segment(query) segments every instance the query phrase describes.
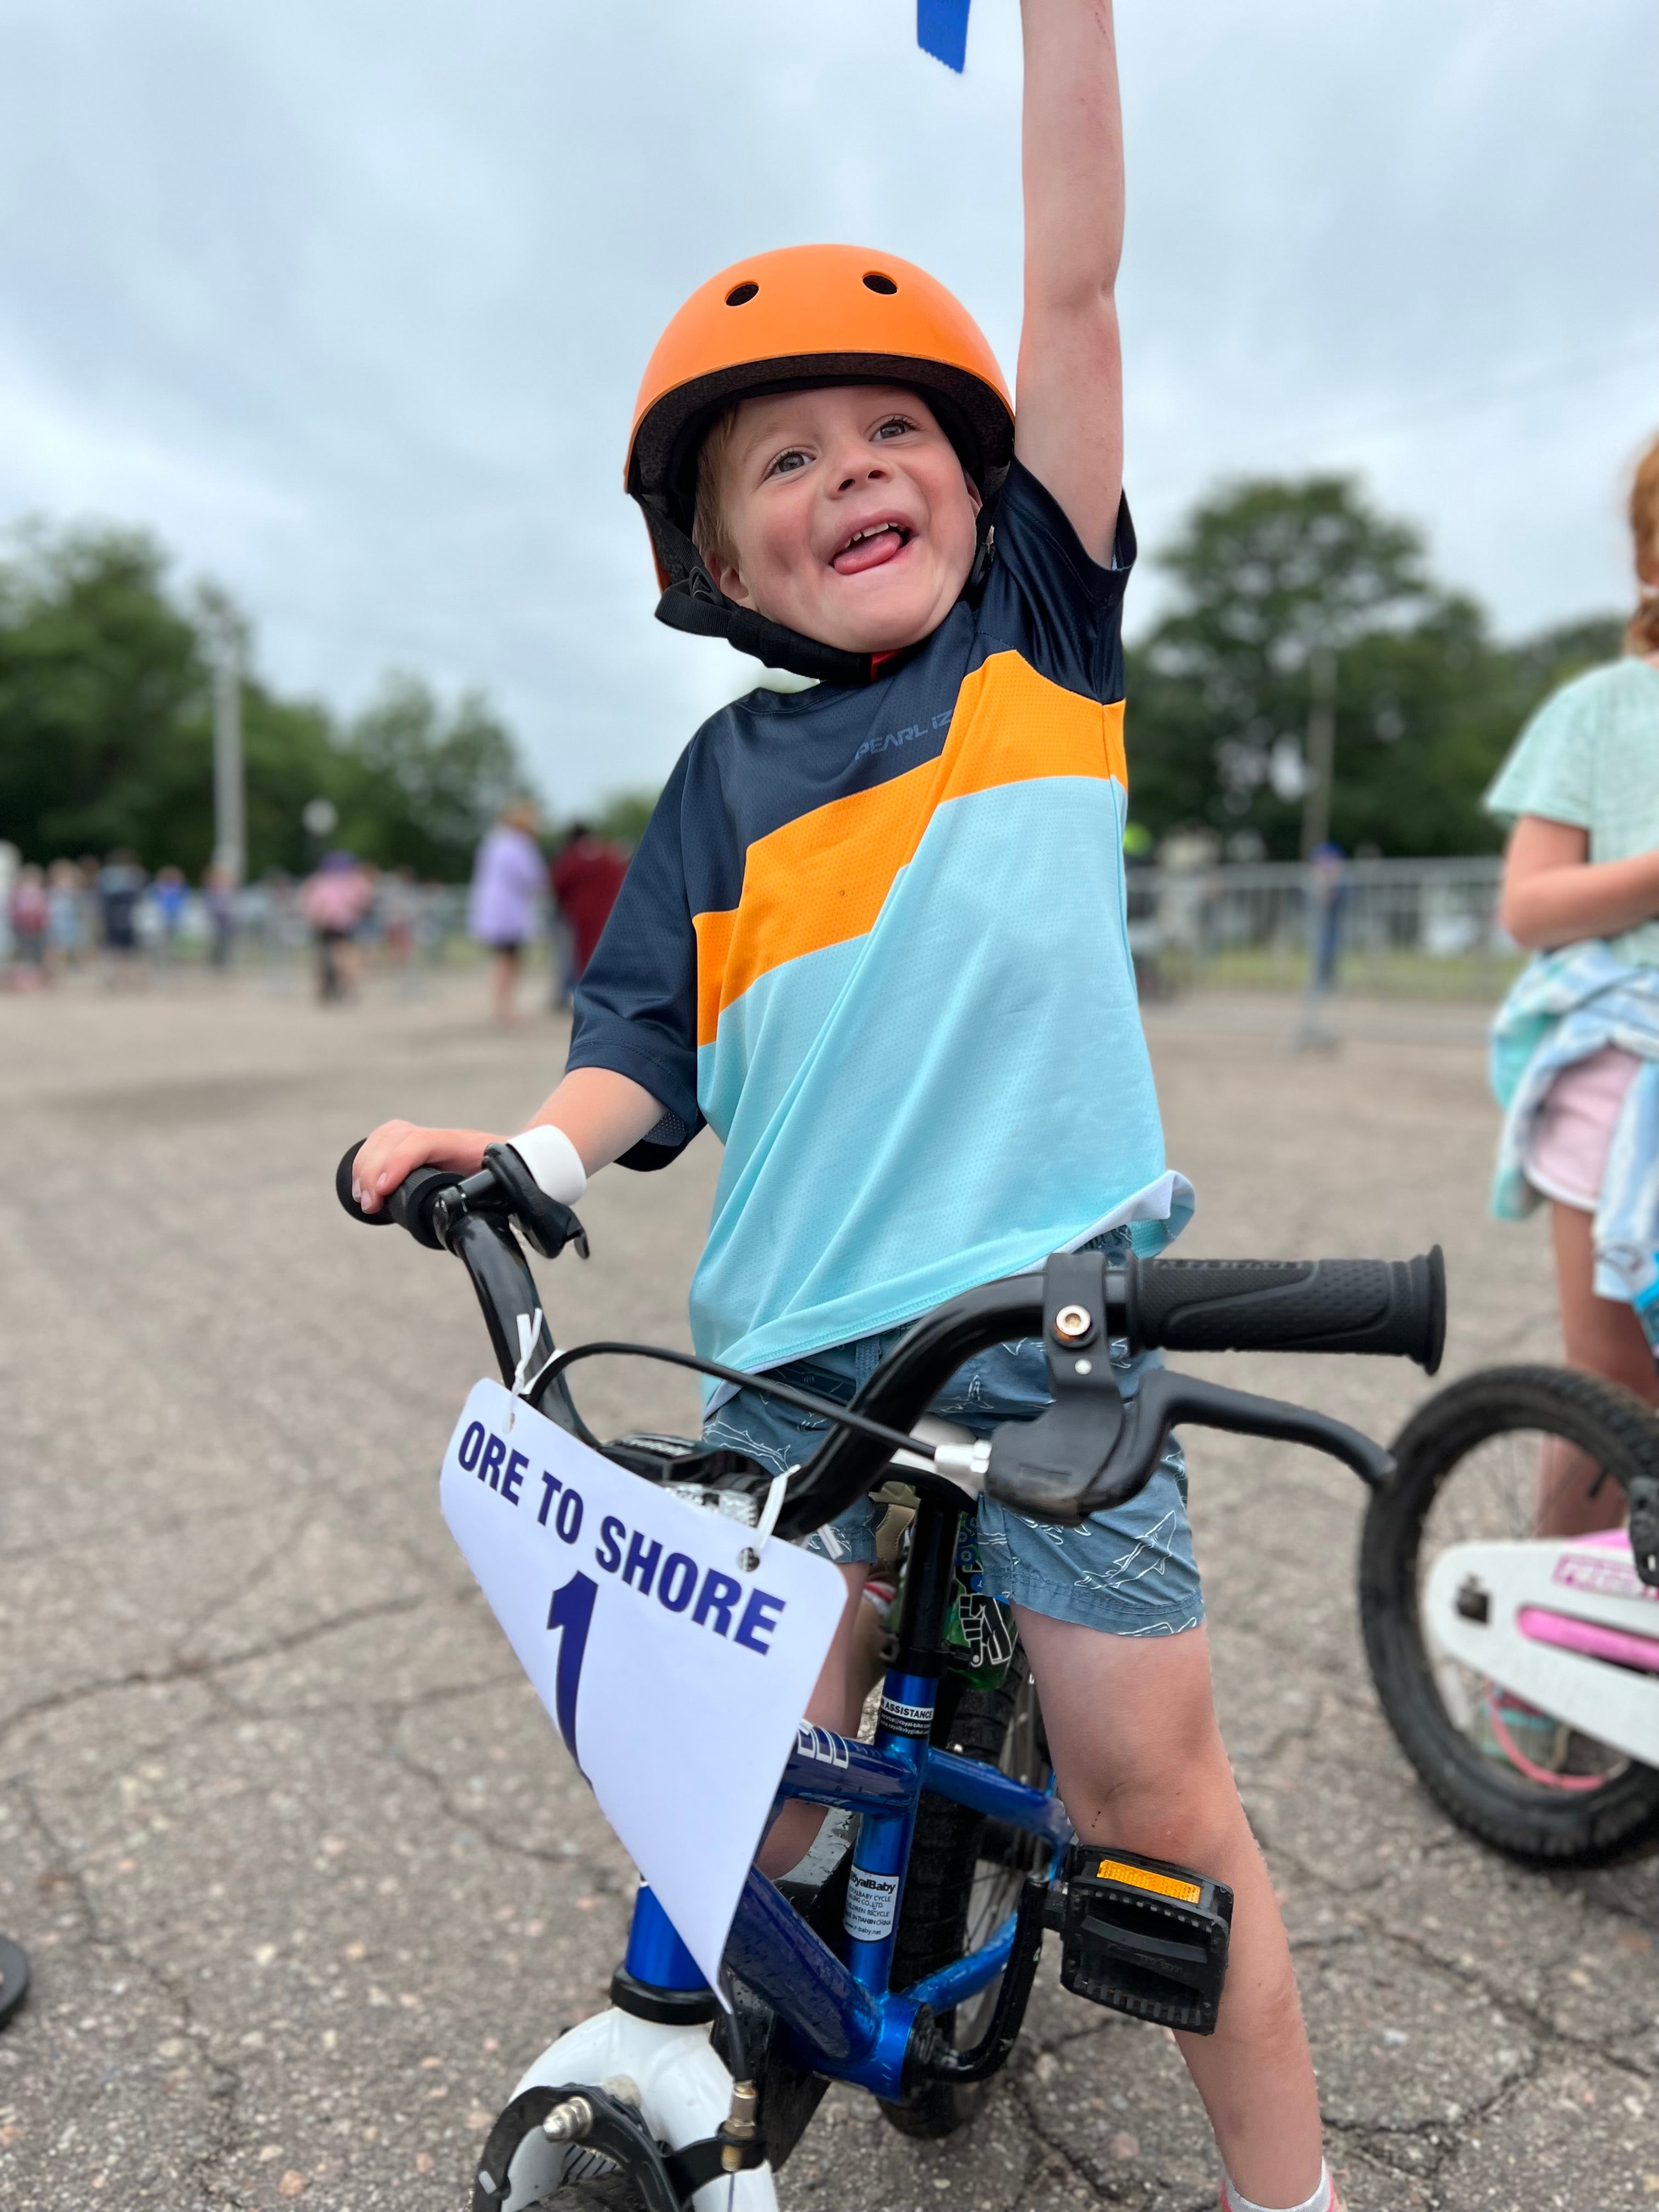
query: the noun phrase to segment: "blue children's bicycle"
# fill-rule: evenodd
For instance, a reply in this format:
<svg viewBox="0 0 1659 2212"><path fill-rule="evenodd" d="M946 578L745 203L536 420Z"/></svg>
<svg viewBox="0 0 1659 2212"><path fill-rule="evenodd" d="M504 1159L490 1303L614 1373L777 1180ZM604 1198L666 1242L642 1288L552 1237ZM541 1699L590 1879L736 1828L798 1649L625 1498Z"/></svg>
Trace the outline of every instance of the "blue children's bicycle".
<svg viewBox="0 0 1659 2212"><path fill-rule="evenodd" d="M1110 1267L1101 1252L1053 1255L1042 1271L973 1290L917 1321L848 1408L774 1386L832 1425L830 1437L789 1483L775 1526L784 1537L803 1537L873 1489L911 1510L878 1726L868 1742L804 1726L777 1792L828 1809L817 1845L787 1881L750 1871L724 1955L732 2009L723 2008L651 1890L641 1887L608 2008L562 2035L530 2066L491 2130L472 2182L472 2212L612 2207L612 2212L773 2212L775 2177L831 2079L867 2088L901 2131L939 2137L961 2125L1017 2042L1046 1929L1060 1934L1064 1986L1132 2017L1201 2033L1213 2028L1226 1968L1231 1894L1200 1872L1077 1842L1052 1785L1041 1717L1010 1620L957 1576L962 1516L984 1491L1033 1520L1073 1524L1139 1492L1178 1421L1304 1443L1336 1456L1374 1486L1392 1462L1370 1438L1319 1413L1155 1369L1126 1402L1109 1356L1115 1340L1139 1348L1343 1351L1406 1355L1433 1372L1444 1336L1444 1276L1438 1250L1407 1262L1151 1261ZM642 1480L720 1495L721 1510L755 1519L773 1478L741 1455L682 1440L637 1435L601 1445L580 1422L565 1380L576 1361L603 1353L656 1358L720 1376L720 1366L659 1347L608 1342L556 1352L513 1223L544 1257L586 1241L574 1215L539 1192L514 1152L496 1145L475 1176L417 1170L374 1218L352 1206L349 1152L337 1188L356 1219L393 1222L466 1265L506 1382L537 1376L529 1402ZM965 1359L993 1344L1041 1334L1054 1402L1037 1420L1003 1426L988 1441L944 1437L922 1411Z"/></svg>

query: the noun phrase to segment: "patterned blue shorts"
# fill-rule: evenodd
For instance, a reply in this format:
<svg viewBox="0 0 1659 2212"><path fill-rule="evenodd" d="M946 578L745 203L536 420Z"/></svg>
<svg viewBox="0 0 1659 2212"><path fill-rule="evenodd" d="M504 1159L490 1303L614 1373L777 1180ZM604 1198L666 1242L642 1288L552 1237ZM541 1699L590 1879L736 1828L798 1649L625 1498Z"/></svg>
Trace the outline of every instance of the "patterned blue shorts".
<svg viewBox="0 0 1659 2212"><path fill-rule="evenodd" d="M1146 1486L1129 1503L1072 1528L1030 1520L987 1498L979 1502L977 1538L986 1591L1047 1616L1125 1636L1169 1635L1200 1625L1205 1610L1186 1510L1187 1477L1182 1449L1173 1438ZM930 1412L983 1437L1004 1421L1034 1419L1050 1403L1043 1352L1036 1340L996 1346L964 1364L931 1404ZM805 1462L828 1432L826 1421L744 1389L718 1409L704 1426L705 1441L739 1449L778 1473ZM775 1370L777 1379L844 1405L905 1332L896 1329L817 1352ZM842 1564L868 1563L876 1558L876 1532L884 1510L866 1497L806 1540L806 1547ZM1110 1347L1125 1397L1131 1396L1154 1355L1129 1356L1125 1343Z"/></svg>

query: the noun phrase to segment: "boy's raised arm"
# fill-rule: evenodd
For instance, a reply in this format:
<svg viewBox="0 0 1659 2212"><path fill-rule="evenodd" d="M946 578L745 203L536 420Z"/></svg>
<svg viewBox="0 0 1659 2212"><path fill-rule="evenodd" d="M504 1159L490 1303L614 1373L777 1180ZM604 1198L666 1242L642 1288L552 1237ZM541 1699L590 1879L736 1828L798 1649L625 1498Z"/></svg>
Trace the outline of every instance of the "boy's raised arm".
<svg viewBox="0 0 1659 2212"><path fill-rule="evenodd" d="M1109 562L1122 478L1121 358L1115 290L1122 242L1124 196L1121 129L1111 0L1023 0L1024 53L1023 167L1025 242L1024 318L1018 367L1016 453L1062 507L1091 559Z"/></svg>

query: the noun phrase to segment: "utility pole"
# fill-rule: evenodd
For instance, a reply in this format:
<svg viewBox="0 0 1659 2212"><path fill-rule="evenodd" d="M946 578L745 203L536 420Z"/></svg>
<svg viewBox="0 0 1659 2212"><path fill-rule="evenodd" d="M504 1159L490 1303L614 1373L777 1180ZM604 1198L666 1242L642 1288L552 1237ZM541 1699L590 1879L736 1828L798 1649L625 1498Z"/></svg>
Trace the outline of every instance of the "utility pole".
<svg viewBox="0 0 1659 2212"><path fill-rule="evenodd" d="M1332 855L1316 858L1328 843L1331 820L1335 731L1336 658L1328 647L1320 646L1309 657L1310 697L1306 744L1309 780L1303 800L1302 855L1306 871L1305 900L1310 975L1301 1018L1290 1042L1292 1051L1333 1050L1338 1041L1324 1012L1334 980L1341 915L1341 863Z"/></svg>
<svg viewBox="0 0 1659 2212"><path fill-rule="evenodd" d="M228 616L220 624L214 671L213 706L215 794L215 866L227 876L232 888L241 885L246 868L246 803L241 720L240 642Z"/></svg>
<svg viewBox="0 0 1659 2212"><path fill-rule="evenodd" d="M1316 647L1310 657L1310 702L1306 742L1309 781L1303 799L1302 858L1308 861L1318 848L1328 842L1332 805L1335 725L1336 659L1329 647Z"/></svg>

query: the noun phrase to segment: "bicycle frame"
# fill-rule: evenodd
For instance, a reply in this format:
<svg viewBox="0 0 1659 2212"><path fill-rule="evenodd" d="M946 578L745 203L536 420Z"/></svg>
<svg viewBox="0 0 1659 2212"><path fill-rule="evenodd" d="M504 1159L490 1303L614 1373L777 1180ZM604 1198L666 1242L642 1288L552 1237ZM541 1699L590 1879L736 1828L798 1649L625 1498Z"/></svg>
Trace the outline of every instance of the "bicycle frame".
<svg viewBox="0 0 1659 2212"><path fill-rule="evenodd" d="M845 1964L766 1876L751 1869L726 1953L731 1970L767 2003L789 2031L792 2060L805 2069L853 2083L889 2100L901 2095L905 2058L921 2008L943 2013L987 1987L1007 1964L1016 1925L1012 1912L981 1946L907 1990L890 1987L896 1927L919 1797L924 1789L1047 1844L1051 1862L1073 1834L1060 1800L981 1763L939 1748L928 1741L936 1706L959 1508L926 1496L917 1512L901 1617L899 1658L884 1677L880 1719L873 1742L858 1741L805 1722L778 1788L778 1804L792 1798L860 1814L848 1896L870 1900L864 1913L848 1912L848 1949ZM651 1891L639 1891L623 1970L632 1981L654 1991L691 1996L707 1984Z"/></svg>
<svg viewBox="0 0 1659 2212"><path fill-rule="evenodd" d="M726 1943L725 1964L769 2014L767 2056L781 2057L787 2112L775 2139L781 2163L805 2122L787 2077L836 2078L897 2102L922 2083L982 2081L1008 2058L1029 1996L1056 1861L1074 1838L1057 1798L933 1743L960 1517L977 1488L1035 1517L1069 1523L1134 1495L1150 1476L1177 1420L1300 1443L1335 1455L1374 1485L1392 1469L1390 1456L1359 1432L1312 1410L1152 1370L1127 1411L1109 1365L1087 1348L1123 1336L1133 1348L1343 1350L1410 1356L1433 1373L1444 1335L1444 1277L1438 1250L1408 1262L1134 1262L1115 1268L1093 1251L1051 1255L1042 1271L972 1290L917 1320L847 1408L823 1407L837 1428L789 1487L771 1529L782 1540L805 1535L879 1482L896 1455L919 1492L897 1642L872 1743L803 1723L774 1801L800 1800L860 1816L848 1873L845 1960L777 1886L751 1866ZM715 1997L655 1896L641 1888L610 2008L567 2029L532 2063L495 2123L474 2180L473 2212L523 2212L562 2183L568 2146L592 2141L638 2182L653 2212L676 2212L720 2187L728 2212L776 2212L763 2116L758 2141L744 2027L711 2039ZM586 1242L574 1214L539 1193L509 1146L490 1146L480 1173L454 1182L441 1170L419 1170L371 1217L352 1198L353 1146L336 1170L336 1194L356 1219L398 1222L422 1243L459 1256L473 1281L501 1374L533 1407L592 1445L568 1398L564 1370L579 1358L617 1352L666 1359L741 1383L754 1378L656 1346L598 1342L556 1353L510 1218L545 1257ZM989 1818L1037 1844L1017 1910L981 1943L905 1989L890 1986L905 1877L923 1790ZM969 1356L991 1344L1042 1332L1054 1402L1036 1420L996 1430L981 1457L951 1461L910 1438L930 1400ZM989 2027L971 2049L951 2048L934 2022L1005 1975ZM695 1449L665 1465L695 1469Z"/></svg>

